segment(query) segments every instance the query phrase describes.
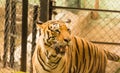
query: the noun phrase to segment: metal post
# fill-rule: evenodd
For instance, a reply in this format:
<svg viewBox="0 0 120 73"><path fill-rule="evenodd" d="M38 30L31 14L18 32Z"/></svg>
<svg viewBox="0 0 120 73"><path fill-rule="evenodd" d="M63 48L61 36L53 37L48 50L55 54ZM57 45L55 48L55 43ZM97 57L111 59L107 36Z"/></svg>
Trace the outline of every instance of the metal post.
<svg viewBox="0 0 120 73"><path fill-rule="evenodd" d="M81 0L77 0L77 7L80 8L81 6L80 7L81 3L80 5Z"/></svg>
<svg viewBox="0 0 120 73"><path fill-rule="evenodd" d="M4 65L2 66L6 67L7 61L7 56L8 48L8 44L9 36L8 38L9 30L9 26L10 22L9 24L10 16L10 0L6 0L5 13L5 24L4 37L4 53L3 57Z"/></svg>
<svg viewBox="0 0 120 73"><path fill-rule="evenodd" d="M43 22L47 22L45 21L49 20L49 0L40 0L40 18L39 19Z"/></svg>
<svg viewBox="0 0 120 73"><path fill-rule="evenodd" d="M26 67L27 55L27 33L28 25L27 27L28 21L27 19L28 15L28 0L22 0L22 38L21 47L22 47L21 51L22 49L21 54L21 71L26 72L27 66Z"/></svg>
<svg viewBox="0 0 120 73"><path fill-rule="evenodd" d="M53 19L52 18L52 1L50 0L49 5L49 20Z"/></svg>
<svg viewBox="0 0 120 73"><path fill-rule="evenodd" d="M10 32L11 36L10 37L10 67L13 68L14 64L14 57L15 43L15 34L16 28L15 30L16 21L15 23L16 19L16 1L12 0L11 5L11 23L10 30L11 28Z"/></svg>
<svg viewBox="0 0 120 73"><path fill-rule="evenodd" d="M53 6L57 5L56 4L55 0L50 0L49 3L49 20L53 19L52 18L53 10L54 10Z"/></svg>

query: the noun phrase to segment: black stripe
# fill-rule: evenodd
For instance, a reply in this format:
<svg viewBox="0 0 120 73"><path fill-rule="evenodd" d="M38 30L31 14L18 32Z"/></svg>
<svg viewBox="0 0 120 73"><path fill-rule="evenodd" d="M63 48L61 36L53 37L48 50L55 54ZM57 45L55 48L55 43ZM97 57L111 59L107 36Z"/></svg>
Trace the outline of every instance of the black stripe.
<svg viewBox="0 0 120 73"><path fill-rule="evenodd" d="M94 53L93 56L94 61L92 67L93 68L96 66L97 53L98 49L95 45L92 45L93 53ZM95 70L93 69L91 69L90 72L93 72ZM101 63L101 60L100 61Z"/></svg>
<svg viewBox="0 0 120 73"><path fill-rule="evenodd" d="M80 63L78 73L79 73L81 69L81 65L82 65L80 61Z"/></svg>
<svg viewBox="0 0 120 73"><path fill-rule="evenodd" d="M51 30L49 26L48 25L48 29Z"/></svg>
<svg viewBox="0 0 120 73"><path fill-rule="evenodd" d="M51 67L54 67L54 68L51 68L52 71L54 69L58 67L58 65L61 60L61 58L57 58L55 62L52 62L48 64L51 66L50 64L53 63L55 64L54 66ZM47 66L50 67L46 64L46 62L42 59L41 55L40 58L44 64ZM47 57L48 54L48 51L45 53L45 55ZM49 59L47 58L49 60ZM56 66L55 65L56 65ZM54 67L55 66L55 67Z"/></svg>
<svg viewBox="0 0 120 73"><path fill-rule="evenodd" d="M84 66L83 71L84 72L85 67L86 63L85 54L85 44L83 39L81 39L83 46L83 61L84 65L82 66Z"/></svg>
<svg viewBox="0 0 120 73"><path fill-rule="evenodd" d="M62 73L65 73L66 67L66 62L64 62L60 70L61 71L63 72ZM63 71L61 70L63 69Z"/></svg>
<svg viewBox="0 0 120 73"><path fill-rule="evenodd" d="M39 55L38 60L42 60L42 61L47 67L46 63L41 56L42 55Z"/></svg>
<svg viewBox="0 0 120 73"><path fill-rule="evenodd" d="M74 68L77 66L73 66L73 73L76 73L76 69Z"/></svg>
<svg viewBox="0 0 120 73"><path fill-rule="evenodd" d="M49 39L49 35L50 35L48 31L47 30L47 35L48 37L47 42L50 42L48 41Z"/></svg>
<svg viewBox="0 0 120 73"><path fill-rule="evenodd" d="M71 73L72 63L72 56L70 55L71 56L69 68L69 73ZM71 51L70 53L72 54Z"/></svg>
<svg viewBox="0 0 120 73"><path fill-rule="evenodd" d="M79 47L81 46L77 45L81 43L78 43L77 39L78 38L74 37L76 46L77 51L75 52L76 56L76 61L77 71L75 72L79 71L77 72L79 73L81 69L81 64L82 63L78 64L78 56L80 53L80 48Z"/></svg>
<svg viewBox="0 0 120 73"><path fill-rule="evenodd" d="M91 62L91 53L90 50L91 52L90 48L91 50L90 46L91 44L87 42L89 55L89 59ZM89 63L89 68L90 66L90 61Z"/></svg>
<svg viewBox="0 0 120 73"><path fill-rule="evenodd" d="M78 38L74 37L76 46L78 53L79 55L80 53L78 44L77 39Z"/></svg>
<svg viewBox="0 0 120 73"><path fill-rule="evenodd" d="M107 66L107 59L106 59L106 56L104 56L104 67L106 67ZM104 69L105 70L105 69ZM105 72L105 71L104 71Z"/></svg>
<svg viewBox="0 0 120 73"><path fill-rule="evenodd" d="M50 35L49 31L46 31L47 34L43 33L45 34L43 40L44 40L44 44L47 46L50 46L51 45L50 41L49 43ZM46 37L47 37L47 38L46 39Z"/></svg>
<svg viewBox="0 0 120 73"><path fill-rule="evenodd" d="M65 61L60 70L61 70L65 67L65 63L66 63Z"/></svg>
<svg viewBox="0 0 120 73"><path fill-rule="evenodd" d="M100 66L99 64L97 72L98 73L101 71L101 62L100 64L101 61L100 62L101 58L100 55L98 55L99 61ZM104 64L103 63L103 65L104 65Z"/></svg>
<svg viewBox="0 0 120 73"><path fill-rule="evenodd" d="M84 64L83 73L85 72L86 64L86 60L85 58Z"/></svg>
<svg viewBox="0 0 120 73"><path fill-rule="evenodd" d="M51 63L55 63L55 65L54 66L52 66L53 68L51 68L51 70L56 69L58 67L59 62L61 61L61 58L59 58L59 60L56 63L55 62L51 62ZM55 65L56 65L56 66ZM54 67L55 66L55 67Z"/></svg>
<svg viewBox="0 0 120 73"><path fill-rule="evenodd" d="M83 47L83 62L85 62L85 52L84 41L81 39Z"/></svg>
<svg viewBox="0 0 120 73"><path fill-rule="evenodd" d="M39 49L37 53L37 58L39 62L43 69L44 70L48 72L50 72L50 70L49 70L44 67L45 63L41 56L40 54L39 56ZM40 61L41 59L42 61L43 62Z"/></svg>
<svg viewBox="0 0 120 73"><path fill-rule="evenodd" d="M78 55L76 51L75 53L76 57L75 55L76 61L76 65L75 65L78 70L79 65L78 62Z"/></svg>
<svg viewBox="0 0 120 73"><path fill-rule="evenodd" d="M44 32L44 38L46 36L46 32Z"/></svg>
<svg viewBox="0 0 120 73"><path fill-rule="evenodd" d="M64 70L63 69L62 73L65 73L65 67Z"/></svg>
<svg viewBox="0 0 120 73"><path fill-rule="evenodd" d="M78 60L78 56L80 53L79 49L80 49L78 45L77 39L78 38L74 37L75 41L75 43L77 51L75 51L76 61L76 65L77 69L76 67L77 71L79 68Z"/></svg>
<svg viewBox="0 0 120 73"><path fill-rule="evenodd" d="M94 58L94 50L95 52L94 47L94 45L90 45L91 47L92 54L92 58ZM93 62L91 69L92 68L89 72L90 73L92 73L94 69L93 70L95 62ZM95 60L96 59L94 59L94 60Z"/></svg>
<svg viewBox="0 0 120 73"><path fill-rule="evenodd" d="M94 44L94 49L93 49L95 52L95 58L96 60L97 56L98 49Z"/></svg>
<svg viewBox="0 0 120 73"><path fill-rule="evenodd" d="M63 58L59 58L59 60L54 64L58 64L61 60Z"/></svg>

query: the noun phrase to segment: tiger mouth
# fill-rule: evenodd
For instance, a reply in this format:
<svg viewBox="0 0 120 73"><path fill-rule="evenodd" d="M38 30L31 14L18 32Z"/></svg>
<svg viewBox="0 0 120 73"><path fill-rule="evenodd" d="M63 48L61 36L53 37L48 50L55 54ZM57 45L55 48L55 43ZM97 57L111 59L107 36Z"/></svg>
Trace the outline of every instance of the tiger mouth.
<svg viewBox="0 0 120 73"><path fill-rule="evenodd" d="M59 46L55 47L56 53L59 54L64 55L66 51L66 48L69 46L67 45L63 46Z"/></svg>

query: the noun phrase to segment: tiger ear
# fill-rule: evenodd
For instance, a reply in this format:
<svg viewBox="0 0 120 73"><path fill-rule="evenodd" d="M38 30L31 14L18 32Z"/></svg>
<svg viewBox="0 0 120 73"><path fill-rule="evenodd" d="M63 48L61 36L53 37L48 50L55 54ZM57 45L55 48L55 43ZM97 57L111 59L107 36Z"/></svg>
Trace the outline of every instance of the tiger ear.
<svg viewBox="0 0 120 73"><path fill-rule="evenodd" d="M37 29L43 29L45 26L42 21L37 21L36 25Z"/></svg>
<svg viewBox="0 0 120 73"><path fill-rule="evenodd" d="M65 19L65 23L71 23L71 19L67 19L66 21Z"/></svg>
<svg viewBox="0 0 120 73"><path fill-rule="evenodd" d="M71 20L72 19L67 19L64 21L68 29L69 27L70 29Z"/></svg>

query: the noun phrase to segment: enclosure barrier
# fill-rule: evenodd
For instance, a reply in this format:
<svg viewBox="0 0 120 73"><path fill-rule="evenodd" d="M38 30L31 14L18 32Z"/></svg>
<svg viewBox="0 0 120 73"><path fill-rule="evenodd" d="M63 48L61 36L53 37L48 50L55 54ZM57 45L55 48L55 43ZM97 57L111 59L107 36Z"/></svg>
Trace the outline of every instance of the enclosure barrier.
<svg viewBox="0 0 120 73"><path fill-rule="evenodd" d="M13 68L14 66L14 55L15 45L15 41L16 35L15 37L16 33L16 1L14 0L12 0L11 5L11 19L10 32L10 67Z"/></svg>
<svg viewBox="0 0 120 73"><path fill-rule="evenodd" d="M27 55L27 37L28 23L28 0L22 0L22 37L21 41L22 39L21 46L21 71L26 72L27 66L26 67Z"/></svg>
<svg viewBox="0 0 120 73"><path fill-rule="evenodd" d="M8 51L8 47L9 37L8 38L9 31L9 27L10 21L9 23L10 17L10 0L6 0L5 11L6 11L5 14L5 24L4 37L4 56L3 54L4 67L6 67L7 62L7 58L8 54L7 56Z"/></svg>
<svg viewBox="0 0 120 73"><path fill-rule="evenodd" d="M9 66L9 67L13 68L14 66L14 56L15 46L16 48L15 43L15 38L17 38L16 31L16 2L18 1L11 0L13 1L7 0L6 0L5 13L5 25L4 36L5 34L4 39L4 51L3 60L4 64L3 62L3 67ZM22 13L22 37L21 41L22 39L21 45L22 49L21 54L21 71L27 72L26 71L27 67L26 64L27 56L26 58L27 50L27 35L28 21L27 23L28 19L27 21L28 17L27 19L28 13L28 1L23 0L22 5L23 6ZM36 34L36 24L38 13L38 5L37 5L35 6L34 7L33 20L33 24L32 37L33 35L32 40L32 46L31 50L32 48L31 55L32 53L31 58L32 56L35 48ZM8 49L10 49L10 57L8 60L8 51L9 53ZM7 63L8 61L9 59L9 63ZM31 65L32 67L32 64Z"/></svg>
<svg viewBox="0 0 120 73"><path fill-rule="evenodd" d="M4 40L4 57L3 55L4 63L4 67L6 67L7 63L7 58L8 54L7 56L9 45L8 46L9 42L9 35L10 37L10 67L12 67L13 69L14 63L14 56L13 58L14 54L15 44L14 45L16 36L15 28L16 24L15 22L16 20L16 2L12 1L12 2L9 1L11 0L6 0L5 15L5 23ZM80 3L79 5L78 3L77 7L70 7L56 6L55 1L53 0L39 0L41 1L40 4L40 14L39 12L40 16L39 19L44 22L48 20L52 19L52 16L55 10L56 9L60 9L64 10L68 9L75 10L79 10L92 11L103 12L116 13L120 13L120 11L119 10L115 10L109 9L111 10L103 9L99 9L87 8L83 8ZM27 66L26 67L26 62L27 46L27 34L28 26L27 28L28 20L27 21L28 13L28 0L22 0L22 5L23 7L22 12L23 10L22 15L22 37L21 41L22 40L21 44L22 49L21 54L22 52L21 57L22 55L21 62L21 71L24 71L25 73ZM33 19L32 36L32 46L31 57L32 59L33 51L34 53L36 42L35 44L36 38L36 26L35 24L37 20L38 14L37 15L38 11L38 6L35 6L34 9L33 16L34 14ZM118 42L113 42L109 41L111 42L94 41L91 40L91 42L98 44L107 45L107 46L112 45L116 46L117 44L119 47L120 43ZM120 24L120 21L114 23L115 25L116 26L119 22ZM32 62L31 64L31 73L32 71ZM11 8L11 14L10 13L10 6ZM112 27L108 28L111 30ZM82 0L78 0L78 2L80 1ZM10 22L9 20L11 20L11 24ZM11 3L11 7L10 5L10 2ZM101 27L104 28L104 27L105 26ZM119 37L119 35L116 36ZM107 25L109 24L108 22ZM10 14L11 16L10 18ZM10 19L11 17L12 19ZM106 31L105 33L107 33Z"/></svg>
<svg viewBox="0 0 120 73"><path fill-rule="evenodd" d="M68 9L81 10L94 11L107 12L112 12L119 13L120 11L118 10L112 10L100 9L96 9L84 8L71 7L56 6L51 6L51 9Z"/></svg>

